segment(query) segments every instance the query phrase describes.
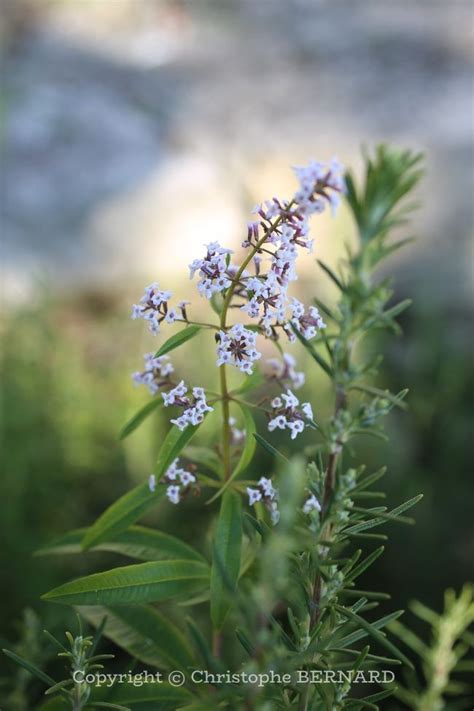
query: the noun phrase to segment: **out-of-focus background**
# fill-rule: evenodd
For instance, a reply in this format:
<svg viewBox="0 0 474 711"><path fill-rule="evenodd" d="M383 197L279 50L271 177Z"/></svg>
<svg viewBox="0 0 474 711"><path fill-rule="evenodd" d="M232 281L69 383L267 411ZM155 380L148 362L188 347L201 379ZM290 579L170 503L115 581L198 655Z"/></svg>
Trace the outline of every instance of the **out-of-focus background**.
<svg viewBox="0 0 474 711"><path fill-rule="evenodd" d="M65 531L88 524L122 492L148 475L164 424L159 418L122 444L116 438L121 425L148 397L132 387L129 373L141 366L141 354L156 345L143 325L129 320L129 306L152 279L203 306L187 277L187 264L213 239L238 248L252 205L266 197L290 194L295 184L289 167L313 158L325 160L336 154L344 164L361 168L360 146L384 142L426 152L426 176L418 193L421 204L408 233L418 238L386 266L395 278L397 296L414 298L414 305L403 317L404 338L379 341L386 358L378 384L395 389L410 387L410 413L389 419L390 446L368 444L360 456L374 465L389 461L385 485L391 504L423 491L415 528L391 530L391 541L367 582L392 593L395 608L416 597L440 609L444 587L458 587L473 574L474 530L472 473L469 469L473 433L469 417L473 380L470 348L473 204L472 2L466 1L216 0L3 0L2 160L3 368L2 376L4 461L0 517L2 528L2 635L14 640L24 607L40 611L43 626L60 627L62 611L38 603L39 594L72 575L91 570L91 558L48 560L31 556L36 547ZM354 229L344 210L336 222L324 217L314 220L317 254L335 265ZM312 257L305 259L296 293L334 297ZM331 393L320 375L308 392L317 411L329 412ZM205 342L178 360L187 376L202 370ZM190 538L197 525L187 513L180 531ZM159 515L169 523L169 507Z"/></svg>

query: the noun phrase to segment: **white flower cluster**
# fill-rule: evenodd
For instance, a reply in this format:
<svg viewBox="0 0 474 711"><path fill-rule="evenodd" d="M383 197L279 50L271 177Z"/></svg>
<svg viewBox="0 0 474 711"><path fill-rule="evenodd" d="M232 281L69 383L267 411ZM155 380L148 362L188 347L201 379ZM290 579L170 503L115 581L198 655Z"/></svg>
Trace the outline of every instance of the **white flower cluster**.
<svg viewBox="0 0 474 711"><path fill-rule="evenodd" d="M241 245L246 248L258 246L259 253L270 254L270 263L266 274L261 273L262 259L259 255L256 267L256 275L243 280L247 291L248 302L241 307L251 318L258 318L267 336L277 338L276 329L280 325L285 331L290 339L294 341L294 335L288 324L286 313L288 306L287 288L290 282L297 279L296 262L300 247L312 252L313 240L309 239L309 218L312 214L322 212L328 203L335 209L339 201L339 194L344 191L344 182L342 176L342 166L335 159L329 164L311 162L308 166L295 168L300 185L292 200L282 202L277 197L253 209L261 219L260 223L254 222L249 224L247 238ZM318 317L312 312L308 316L314 321ZM263 230L264 242L259 234L260 226ZM319 328L323 328L324 324L321 318ZM308 325L316 328L315 322ZM299 318L293 313L292 318Z"/></svg>
<svg viewBox="0 0 474 711"><path fill-rule="evenodd" d="M205 413L214 410L207 403L204 389L200 387L194 387L192 390L192 399L188 395L188 389L183 380L178 385L171 390L162 394L165 407L173 405L183 408L181 415L177 418L171 420L171 423L176 425L182 432L189 424L196 425L200 424L204 419Z"/></svg>
<svg viewBox="0 0 474 711"><path fill-rule="evenodd" d="M340 202L340 194L344 192L345 186L343 175L343 167L335 157L329 164L312 161L306 166L296 166L294 170L300 183L300 188L295 195L300 211L307 215L324 211L325 205L329 203L334 213Z"/></svg>
<svg viewBox="0 0 474 711"><path fill-rule="evenodd" d="M166 492L167 497L171 503L175 504L179 503L183 494L188 492L192 485L196 483L196 477L190 472L178 466L178 459L175 459L167 470L163 479L163 483L168 484ZM149 487L151 492L154 492L156 488L156 478L153 473L149 478Z"/></svg>
<svg viewBox="0 0 474 711"><path fill-rule="evenodd" d="M321 511L321 506L317 498L314 494L311 494L304 504L302 509L304 514L308 514L315 510L319 512Z"/></svg>
<svg viewBox="0 0 474 711"><path fill-rule="evenodd" d="M140 303L132 306L132 319L141 318L149 322L150 331L154 334L158 334L160 330L160 325L163 320L171 323L176 319L177 315L176 310L168 308L168 302L172 295L171 291L166 291L160 290L158 283L155 282L145 288L144 294L140 300Z"/></svg>
<svg viewBox="0 0 474 711"><path fill-rule="evenodd" d="M139 304L134 304L132 308L132 319L136 319L141 318L148 321L150 330L156 336L160 331L160 325L163 320L170 324L175 322L176 320L187 321L186 310L186 306L191 302L187 301L179 301L177 308L169 308L168 303L173 293L169 290L164 291L159 289L158 283L154 282L146 288Z"/></svg>
<svg viewBox="0 0 474 711"><path fill-rule="evenodd" d="M135 372L132 377L136 385L141 384L146 385L153 396L162 388L170 385L169 377L174 371L173 366L168 356L154 357L153 353L144 354L145 368L144 372Z"/></svg>
<svg viewBox="0 0 474 711"><path fill-rule="evenodd" d="M189 266L191 280L197 271L200 278L198 284L198 289L201 295L210 299L214 293L220 292L228 288L231 284L232 272L229 268L229 261L232 250L221 247L218 242L212 242L207 245L207 253L204 259L195 259Z"/></svg>
<svg viewBox="0 0 474 711"><path fill-rule="evenodd" d="M291 309L292 315L291 322L300 334L301 333L306 340L309 340L315 337L319 329L324 329L326 325L316 307L310 306L307 310L305 307L298 299L292 297L291 304ZM295 337L293 333L290 340L294 340Z"/></svg>
<svg viewBox="0 0 474 711"><path fill-rule="evenodd" d="M258 482L258 488L247 487L247 493L249 497L249 505L252 506L261 500L270 512L272 524L276 525L280 518L280 513L278 509L278 491L273 485L271 480L262 476Z"/></svg>
<svg viewBox="0 0 474 711"><path fill-rule="evenodd" d="M261 357L261 353L256 350L256 334L252 331L240 324L236 324L227 331L219 330L219 341L217 349L218 358L216 364L219 366L229 364L235 365L242 373L251 374L253 371L253 363Z"/></svg>
<svg viewBox="0 0 474 711"><path fill-rule="evenodd" d="M297 409L300 404L298 399L289 388L286 392L275 398L271 401L272 410L272 418L267 425L270 432L276 429L291 429L291 439L295 439L313 420L313 413L310 403L304 403Z"/></svg>
<svg viewBox="0 0 474 711"><path fill-rule="evenodd" d="M283 359L282 361L276 358L268 359L267 363L270 367L272 371L270 377L282 383L286 381L290 383L294 389L301 388L305 381L305 374L302 372L298 372L295 370L296 362L295 358L289 353L283 353Z"/></svg>
<svg viewBox="0 0 474 711"><path fill-rule="evenodd" d="M248 302L241 306L241 310L247 313L250 318L258 318L260 323L265 330L266 336L271 336L274 332L272 328L273 324L284 324L286 317L286 298L282 290L275 271L270 271L266 277L257 276L251 277L246 281L246 285Z"/></svg>

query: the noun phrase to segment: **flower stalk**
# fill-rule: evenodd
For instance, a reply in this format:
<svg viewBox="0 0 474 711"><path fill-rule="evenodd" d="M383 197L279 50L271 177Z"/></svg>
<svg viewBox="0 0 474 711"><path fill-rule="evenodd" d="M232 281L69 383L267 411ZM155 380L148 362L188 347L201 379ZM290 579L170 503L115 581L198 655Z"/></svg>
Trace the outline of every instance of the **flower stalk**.
<svg viewBox="0 0 474 711"><path fill-rule="evenodd" d="M398 332L396 318L407 302L393 306L390 282L373 276L380 262L397 248L389 240L391 228L402 222L401 202L419 180L419 156L380 147L373 158L366 157L365 182L360 186L335 160L328 164L314 163L295 170L299 186L291 200L272 199L254 209L258 219L248 225L243 258L234 265L232 251L213 241L189 266L191 279L197 276L197 290L219 315L217 324L188 316L188 301L172 306L172 295L153 282L133 309L133 317L145 320L154 336L177 321L187 324L146 357L145 371L134 375L135 382L146 385L155 399L124 428L127 436L160 405L172 412L170 428L149 481L126 494L99 518L83 537L82 547L107 546L143 555L144 534L148 550L156 533L160 555L116 571L108 570L61 586L47 594L46 599L85 607L141 603L143 607L127 620L137 635L135 615L141 614L139 629L165 628L159 610L161 601L176 600L175 616L166 621L166 636L171 635L183 669L208 668L212 672L235 662L239 674L279 672L289 675L275 685L210 681L208 688L187 683L186 705L208 702L217 708L285 708L303 711L354 711L374 707L394 690L383 687L359 702L352 692L352 679L336 679L319 686L300 674L351 668L355 672L379 667L381 663L411 666L411 662L382 630L402 612L373 613L387 597L382 591L364 591L357 581L383 551L383 546L363 552L358 543L369 545L381 536L372 530L389 522L411 523L405 513L420 500L420 495L391 509L370 503L384 494L370 489L384 471L367 472L351 453L351 441L362 436L384 437L381 420L395 407L402 407L406 392L391 393L374 385L378 361L353 348L381 329ZM315 298L308 305L291 295L290 287L297 278L297 259L302 250L313 251L309 220L329 206L334 213L344 195L359 235L359 250L337 269L319 262L318 277L330 278L338 290L338 301L328 306ZM132 525L166 496L170 505L184 505L208 487L213 494L208 503L219 500L218 513L209 506L209 532L201 546L190 546L174 537ZM169 354L203 331L215 331L219 395L175 377ZM282 345L304 347L311 364L331 380L335 395L333 416L327 422L296 391L305 387L305 374ZM189 445L205 418L215 422L218 433L212 447ZM278 357L263 364L259 344L265 337L278 348ZM269 471L257 471L253 460L257 445L270 454ZM205 605L207 612L183 622L182 605ZM242 383L229 391L228 372L233 367L242 374ZM254 416L259 411L268 418L264 437ZM305 438L298 455L287 454L296 438ZM214 405L221 403L222 422L217 422ZM159 651L163 643L159 634L152 640ZM182 650L184 636L193 652ZM176 707L183 707L184 699L175 699Z"/></svg>

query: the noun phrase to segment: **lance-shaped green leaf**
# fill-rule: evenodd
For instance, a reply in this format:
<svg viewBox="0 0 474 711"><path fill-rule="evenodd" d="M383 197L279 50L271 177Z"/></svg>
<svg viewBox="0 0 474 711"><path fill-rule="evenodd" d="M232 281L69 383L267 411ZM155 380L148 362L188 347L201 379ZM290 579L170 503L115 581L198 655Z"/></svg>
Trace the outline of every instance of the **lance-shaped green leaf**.
<svg viewBox="0 0 474 711"><path fill-rule="evenodd" d="M83 546L85 550L116 535L138 520L162 498L165 488L159 484L155 492L151 492L147 483L145 483L136 487L121 497L105 511L89 529L84 537ZM158 460L154 470L158 480L162 477L170 465L194 435L199 426L189 426L182 431L175 427L171 428L166 436L160 449Z"/></svg>
<svg viewBox="0 0 474 711"><path fill-rule="evenodd" d="M254 438L259 445L261 446L274 457L282 459L284 462L289 463L289 460L278 450L258 433L254 433Z"/></svg>
<svg viewBox="0 0 474 711"><path fill-rule="evenodd" d="M181 432L177 427L173 427L168 433L160 449L158 458L155 467L155 474L158 479L164 475L170 465L180 454L195 434L200 425L189 425Z"/></svg>
<svg viewBox="0 0 474 711"><path fill-rule="evenodd" d="M195 561L174 560L150 562L121 567L83 577L64 584L43 595L43 599L64 604L83 605L103 605L134 604L144 602L155 602L193 593L205 586L209 579L209 568L206 564Z"/></svg>
<svg viewBox="0 0 474 711"><path fill-rule="evenodd" d="M49 676L36 666L27 660L24 659L15 653L7 649L2 649L4 654L18 665L27 671L34 676L42 681L49 686L55 685L56 681Z"/></svg>
<svg viewBox="0 0 474 711"><path fill-rule="evenodd" d="M158 350L155 354L155 357L159 357L164 355L175 349L195 336L200 331L201 327L197 325L189 325L189 326L170 337Z"/></svg>
<svg viewBox="0 0 474 711"><path fill-rule="evenodd" d="M139 427L142 422L160 406L163 405L162 399L156 398L145 405L127 422L120 432L119 437L120 441L124 439Z"/></svg>
<svg viewBox="0 0 474 711"><path fill-rule="evenodd" d="M386 474L387 469L386 467L382 467L375 472L360 479L356 487L351 490L351 494L353 494L363 490L370 486Z"/></svg>
<svg viewBox="0 0 474 711"><path fill-rule="evenodd" d="M146 561L167 558L184 560L189 559L204 562L204 557L190 546L175 537L157 530L141 526L130 526L127 530L117 534L110 539L92 547L91 551L102 551L118 553L133 558ZM62 554L72 554L84 552L81 543L87 529L78 529L67 533L37 551L34 555Z"/></svg>
<svg viewBox="0 0 474 711"><path fill-rule="evenodd" d="M193 652L182 632L167 618L151 606L139 605L133 606L119 606L112 608L97 606L85 606L80 608L81 615L89 622L96 627L100 625L105 615L106 621L103 634L135 658L146 664L158 667L167 667L173 669L186 669L194 664Z"/></svg>
<svg viewBox="0 0 474 711"><path fill-rule="evenodd" d="M409 668L414 669L414 668L410 660L376 628L361 616L344 607L339 605L335 605L335 609L343 616L347 619L355 622L371 636L382 646L383 646L393 654L397 658L408 666Z"/></svg>
<svg viewBox="0 0 474 711"><path fill-rule="evenodd" d="M366 569L372 565L375 561L384 551L384 546L380 546L382 547L377 548L360 563L351 569L345 577L345 584L346 584L354 580L362 574Z"/></svg>
<svg viewBox="0 0 474 711"><path fill-rule="evenodd" d="M408 405L404 402L404 398L408 392L408 389L403 389L399 394L394 394L387 390L382 390L372 386L361 384L353 384L347 389L352 390L356 390L367 393L388 400L391 404L404 410L408 410Z"/></svg>
<svg viewBox="0 0 474 711"><path fill-rule="evenodd" d="M239 402L239 406L243 414L244 420L244 425L246 434L245 439L245 444L239 460L231 476L230 480L232 480L239 476L249 465L253 457L256 446L255 440L253 436L256 431L255 421L249 408L246 406Z"/></svg>
<svg viewBox="0 0 474 711"><path fill-rule="evenodd" d="M390 521L394 521L403 522L404 517L400 517L402 513L415 505L423 498L422 494L414 497L408 501L395 508L387 514L381 514L376 518L353 525L343 530L344 535L358 533L361 531L378 526Z"/></svg>
<svg viewBox="0 0 474 711"><path fill-rule="evenodd" d="M145 512L157 504L164 494L164 487L159 485L155 492L151 492L147 482L136 487L121 497L108 508L87 531L82 542L83 550L87 550L106 540L115 536L143 516Z"/></svg>
<svg viewBox="0 0 474 711"><path fill-rule="evenodd" d="M414 651L425 661L429 660L430 652L430 648L411 630L406 627L396 619L390 623L388 628L390 632L399 638L409 647Z"/></svg>
<svg viewBox="0 0 474 711"><path fill-rule="evenodd" d="M333 378L333 371L331 367L320 355L316 350L314 346L298 331L296 327L292 326L292 329L295 334L297 338L304 346L311 356L326 373L329 377Z"/></svg>
<svg viewBox="0 0 474 711"><path fill-rule="evenodd" d="M218 630L221 629L232 603L232 596L235 592L240 569L242 535L241 496L229 491L223 495L220 512L214 539L213 560L211 575L211 617L214 628Z"/></svg>
<svg viewBox="0 0 474 711"><path fill-rule="evenodd" d="M207 640L194 620L188 617L186 620L191 639L197 652L204 663L204 669L208 669L211 671L219 671L219 663L213 655Z"/></svg>
<svg viewBox="0 0 474 711"><path fill-rule="evenodd" d="M244 447L240 458L231 475L227 480L222 487L207 503L210 503L222 495L233 481L247 468L251 461L255 452L256 444L254 437L256 430L255 422L249 408L239 402L238 404L242 411L244 418L244 425L246 434Z"/></svg>
<svg viewBox="0 0 474 711"><path fill-rule="evenodd" d="M343 292L346 290L346 286L342 282L341 280L334 272L330 267L320 260L318 259L317 261L319 265L323 270L329 277L338 288Z"/></svg>
<svg viewBox="0 0 474 711"><path fill-rule="evenodd" d="M361 699L366 702L370 702L373 703L378 702L394 694L394 689L386 689L386 690L375 693ZM358 699L354 699L355 702L357 705Z"/></svg>
<svg viewBox="0 0 474 711"><path fill-rule="evenodd" d="M365 659L389 664L394 665L401 665L401 661L397 659L390 657L383 656L371 654L367 654ZM359 650L354 649L338 648L332 647L331 652L352 656L358 657L360 653Z"/></svg>
<svg viewBox="0 0 474 711"><path fill-rule="evenodd" d="M346 648L369 635L365 629L357 629L357 630L342 637L337 639L336 646L338 648ZM371 623L372 627L378 630L388 625L399 618L403 614L403 610L398 610L387 615L372 622ZM349 621L337 631L336 636L345 630L345 628L350 626ZM353 606L352 611L357 611L356 606Z"/></svg>
<svg viewBox="0 0 474 711"><path fill-rule="evenodd" d="M250 640L243 630L236 628L235 633L240 643L251 659L255 653L255 647Z"/></svg>
<svg viewBox="0 0 474 711"><path fill-rule="evenodd" d="M406 299L389 309L383 312L383 317L386 319L392 319L400 314L409 307L412 303L412 299Z"/></svg>

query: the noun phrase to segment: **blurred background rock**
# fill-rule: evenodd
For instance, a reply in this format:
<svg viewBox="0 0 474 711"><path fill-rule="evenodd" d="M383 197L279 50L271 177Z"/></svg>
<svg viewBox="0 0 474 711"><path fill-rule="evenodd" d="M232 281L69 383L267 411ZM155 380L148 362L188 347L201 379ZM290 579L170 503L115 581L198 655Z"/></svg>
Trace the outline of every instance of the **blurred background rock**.
<svg viewBox="0 0 474 711"><path fill-rule="evenodd" d="M5 587L2 631L10 636L23 607L29 603L48 619L50 607L38 605L38 595L73 572L91 569L90 559L49 563L30 556L39 544L66 530L88 523L132 482L147 476L153 461L159 419L123 446L115 438L121 424L147 397L130 387L129 371L139 368L141 353L154 347L150 336L128 319L129 305L151 279L189 294L187 265L207 239L238 246L251 208L260 199L292 192L291 164L337 156L346 164L360 165L360 146L385 142L426 152L426 176L417 196L422 204L410 229L418 240L392 259L388 269L395 274L397 296L414 298L414 305L404 317L405 339L378 343L387 356L379 385L410 388L410 414L390 419L391 446L361 444L362 456L375 465L389 459L387 490L391 503L425 491L414 530L392 530L392 541L367 583L392 592L395 607L415 596L438 608L442 590L470 578L474 547L472 504L472 424L469 413L473 385L470 345L472 282L473 173L472 2L313 0L3 0L2 159L3 375L4 491L1 501ZM347 213L336 222L323 218L314 221L318 254L335 264L353 230ZM303 263L299 292L324 294L329 288L310 257ZM314 407L325 411L330 406L327 384L319 377L312 385ZM194 535L189 522L184 535ZM189 373L195 364L182 362Z"/></svg>

